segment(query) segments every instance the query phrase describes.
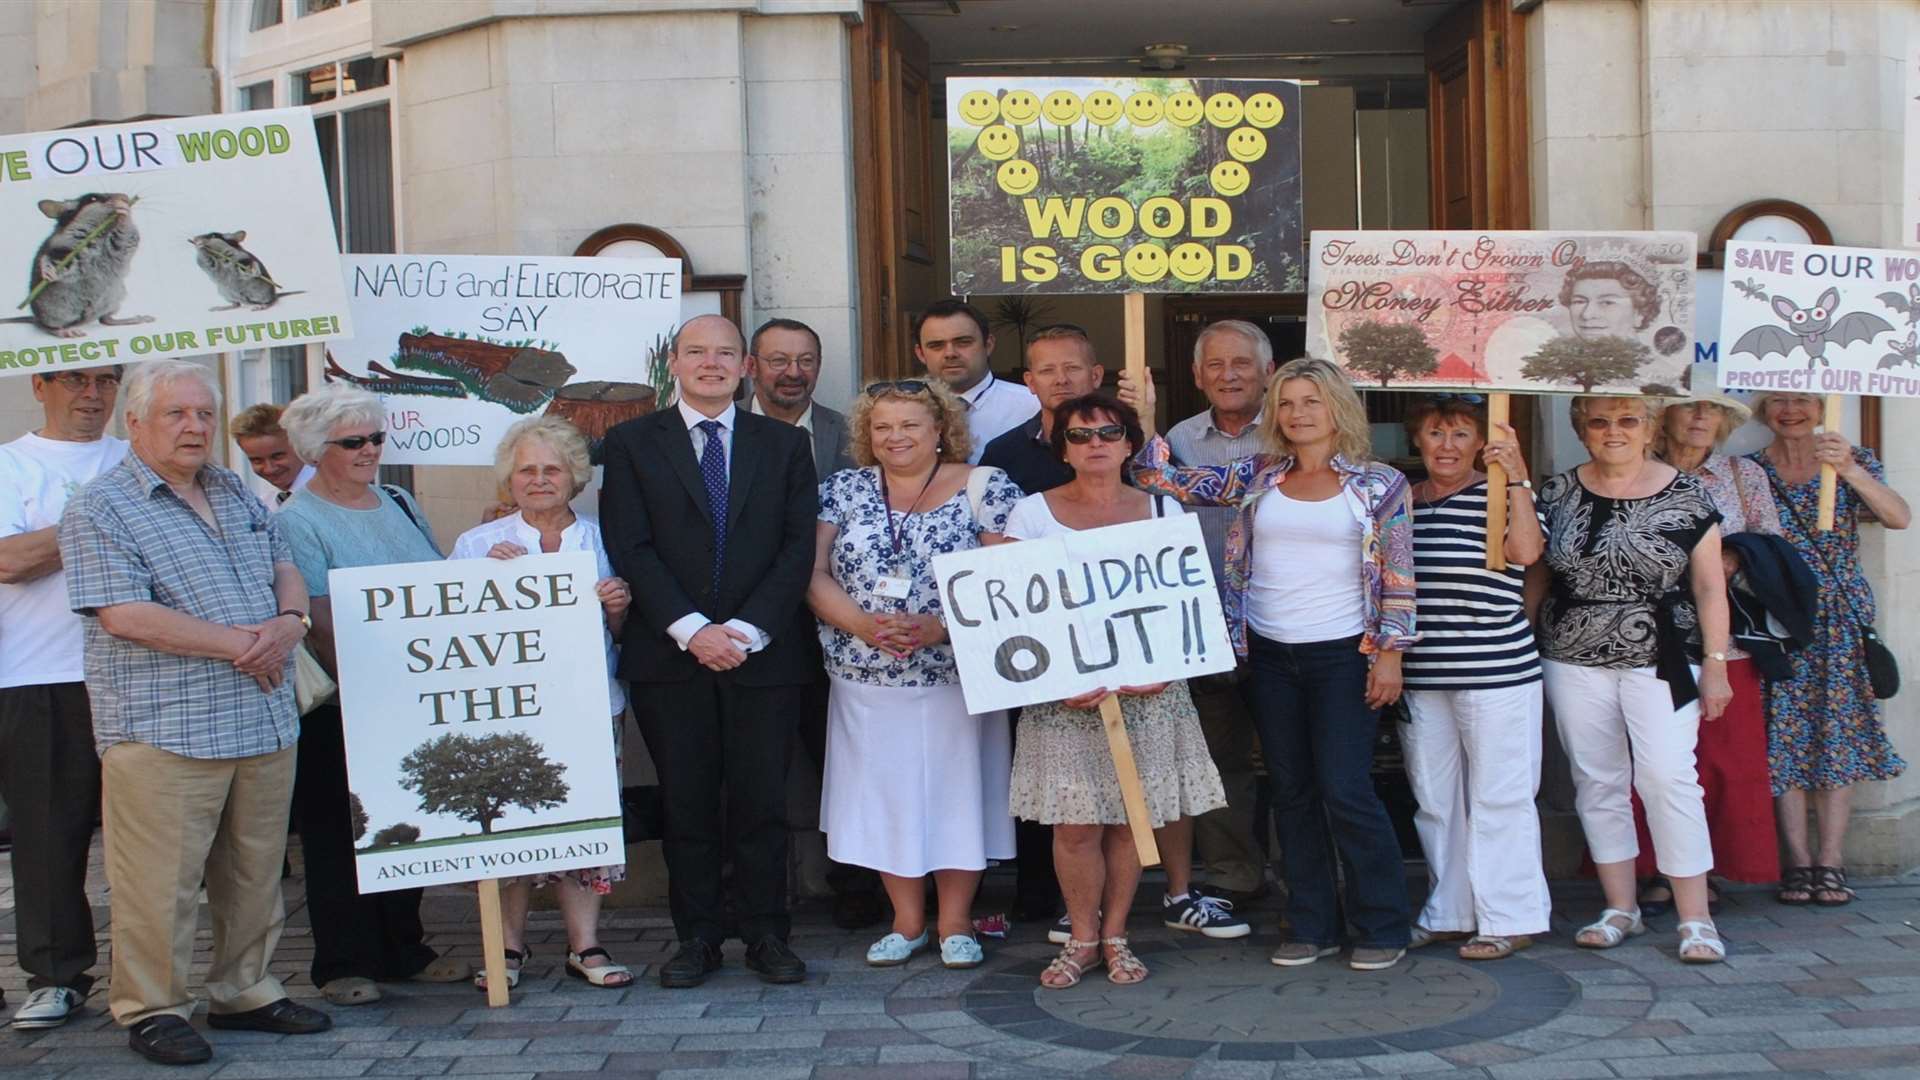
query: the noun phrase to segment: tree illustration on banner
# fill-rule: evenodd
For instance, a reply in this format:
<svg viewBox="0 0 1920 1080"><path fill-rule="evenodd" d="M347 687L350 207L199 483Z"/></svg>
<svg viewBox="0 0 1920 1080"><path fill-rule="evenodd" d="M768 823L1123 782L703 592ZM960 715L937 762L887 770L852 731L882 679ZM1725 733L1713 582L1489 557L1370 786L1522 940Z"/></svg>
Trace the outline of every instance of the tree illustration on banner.
<svg viewBox="0 0 1920 1080"><path fill-rule="evenodd" d="M358 842L365 835L370 823L369 816L359 796L355 793L350 792L351 839Z"/></svg>
<svg viewBox="0 0 1920 1080"><path fill-rule="evenodd" d="M1438 366L1437 353L1420 327L1410 323L1396 324L1377 321L1365 321L1348 326L1339 335L1341 354L1348 368L1376 377L1384 388L1396 378L1416 377L1433 373Z"/></svg>
<svg viewBox="0 0 1920 1080"><path fill-rule="evenodd" d="M430 813L446 813L479 824L482 834L492 833L492 823L502 817L510 805L532 811L563 804L570 790L563 777L567 767L549 760L541 744L525 733L513 732L476 737L450 733L422 744L401 761L402 786L420 796L420 808Z"/></svg>
<svg viewBox="0 0 1920 1080"><path fill-rule="evenodd" d="M374 848L378 848L408 845L420 840L421 831L418 827L407 823L397 823L376 832L370 846Z"/></svg>
<svg viewBox="0 0 1920 1080"><path fill-rule="evenodd" d="M1541 382L1576 383L1586 392L1598 385L1629 382L1653 358L1651 349L1645 344L1632 339L1615 336L1584 338L1568 336L1553 339L1526 358L1522 373L1525 378Z"/></svg>

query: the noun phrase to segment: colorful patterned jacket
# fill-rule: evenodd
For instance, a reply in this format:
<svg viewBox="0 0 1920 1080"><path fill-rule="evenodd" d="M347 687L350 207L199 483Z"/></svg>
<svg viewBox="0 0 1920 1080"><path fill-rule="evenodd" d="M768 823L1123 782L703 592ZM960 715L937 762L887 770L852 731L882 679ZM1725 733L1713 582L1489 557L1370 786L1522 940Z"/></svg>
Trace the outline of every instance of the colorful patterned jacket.
<svg viewBox="0 0 1920 1080"><path fill-rule="evenodd" d="M1410 488L1403 474L1387 465L1369 462L1355 463L1338 454L1331 463L1342 479L1343 495L1363 529L1361 572L1365 587L1366 632L1362 635L1361 652L1370 654L1380 650L1403 651L1415 643L1415 589ZM1189 505L1233 507L1237 512L1226 539L1223 605L1236 655L1247 656L1247 602L1252 566L1253 519L1261 496L1283 484L1293 464L1292 457L1260 453L1223 466L1172 466L1170 446L1157 434L1137 453L1130 470L1133 482L1144 490L1165 493Z"/></svg>

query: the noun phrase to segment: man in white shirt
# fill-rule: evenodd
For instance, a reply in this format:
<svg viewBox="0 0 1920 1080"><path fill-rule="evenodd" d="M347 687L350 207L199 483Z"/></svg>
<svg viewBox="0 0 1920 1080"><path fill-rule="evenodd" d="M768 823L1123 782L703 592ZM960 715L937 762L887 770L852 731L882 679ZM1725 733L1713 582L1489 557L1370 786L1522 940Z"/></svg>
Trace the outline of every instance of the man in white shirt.
<svg viewBox="0 0 1920 1080"><path fill-rule="evenodd" d="M98 960L85 884L89 849L98 808L100 771L83 671L82 620L70 610L56 529L70 496L125 457L129 444L103 433L113 414L122 368L114 366L33 376L29 381L46 417L43 427L0 447L0 640L0 795L11 812L15 839L12 859L19 965L28 977L29 997L11 1019L16 1029L57 1027L88 996L93 979L86 973Z"/></svg>
<svg viewBox="0 0 1920 1080"><path fill-rule="evenodd" d="M305 487L314 474L314 467L303 463L293 450L280 421L282 409L278 404L262 403L247 408L233 418L229 426L231 434L247 459L253 473L277 489L269 505L276 509L290 498L293 493Z"/></svg>
<svg viewBox="0 0 1920 1080"><path fill-rule="evenodd" d="M978 464L988 442L1029 420L1041 410L1039 399L1023 384L995 377L988 366L995 342L983 313L957 298L934 303L915 317L912 328L915 354L931 376L943 381L966 405L972 446L969 461Z"/></svg>

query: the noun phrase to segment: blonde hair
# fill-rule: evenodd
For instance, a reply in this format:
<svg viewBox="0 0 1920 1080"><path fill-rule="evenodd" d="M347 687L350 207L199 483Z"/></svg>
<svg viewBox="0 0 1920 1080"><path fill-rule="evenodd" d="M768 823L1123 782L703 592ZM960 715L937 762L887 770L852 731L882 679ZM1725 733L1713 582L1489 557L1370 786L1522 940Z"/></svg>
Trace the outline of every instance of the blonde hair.
<svg viewBox="0 0 1920 1080"><path fill-rule="evenodd" d="M884 380L869 383L857 397L849 414L850 454L857 465L867 467L878 463L872 448L870 424L872 410L876 404L887 401L906 401L918 403L928 408L940 430L939 462L966 462L971 454L971 441L965 411L959 398L941 381L930 379L904 381L923 384L923 389L912 392L902 389L899 382Z"/></svg>
<svg viewBox="0 0 1920 1080"><path fill-rule="evenodd" d="M1328 406L1335 431L1334 451L1351 462L1371 461L1371 432L1364 406L1352 384L1342 369L1327 360L1302 356L1281 366L1270 381L1265 398L1261 434L1272 451L1290 457L1296 452L1283 432L1278 416L1278 401L1285 383L1292 380L1305 380L1318 387Z"/></svg>
<svg viewBox="0 0 1920 1080"><path fill-rule="evenodd" d="M576 497L591 480L592 468L588 443L584 435L572 424L563 418L543 415L519 421L509 428L496 448L494 468L501 503L512 503L509 483L520 444L530 439L544 444L554 452L568 468L572 479L572 488L568 498Z"/></svg>

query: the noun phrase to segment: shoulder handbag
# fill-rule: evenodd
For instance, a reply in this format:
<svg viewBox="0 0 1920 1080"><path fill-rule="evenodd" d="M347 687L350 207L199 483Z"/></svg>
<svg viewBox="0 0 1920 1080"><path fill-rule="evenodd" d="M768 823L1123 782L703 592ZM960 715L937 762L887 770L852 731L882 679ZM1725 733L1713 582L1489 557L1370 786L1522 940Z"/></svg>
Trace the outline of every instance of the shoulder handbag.
<svg viewBox="0 0 1920 1080"><path fill-rule="evenodd" d="M1854 618L1861 638L1863 657L1874 696L1882 701L1896 696L1900 686L1900 676L1897 662L1891 651L1879 637L1871 623L1863 619L1844 590L1839 588L1837 571L1813 538L1815 536L1773 474L1769 473L1769 480L1779 503L1790 514L1803 535L1807 537L1815 555L1826 568L1835 585L1833 593L1841 598Z"/></svg>

